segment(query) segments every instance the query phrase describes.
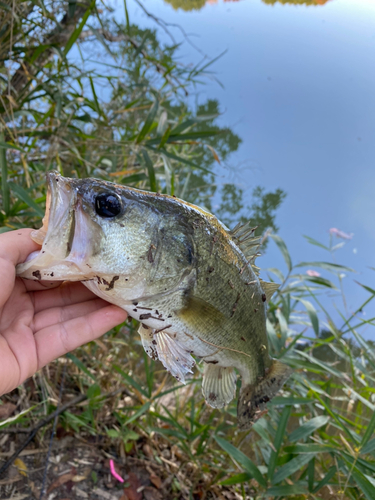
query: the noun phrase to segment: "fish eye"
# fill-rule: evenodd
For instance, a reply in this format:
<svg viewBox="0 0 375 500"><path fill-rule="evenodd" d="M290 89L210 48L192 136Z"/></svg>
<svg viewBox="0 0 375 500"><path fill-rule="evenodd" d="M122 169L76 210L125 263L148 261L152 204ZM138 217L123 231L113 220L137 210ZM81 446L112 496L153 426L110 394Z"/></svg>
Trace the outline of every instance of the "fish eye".
<svg viewBox="0 0 375 500"><path fill-rule="evenodd" d="M117 216L121 211L121 201L118 196L113 194L107 193L103 193L98 195L95 199L95 208L96 212L99 216L109 218Z"/></svg>

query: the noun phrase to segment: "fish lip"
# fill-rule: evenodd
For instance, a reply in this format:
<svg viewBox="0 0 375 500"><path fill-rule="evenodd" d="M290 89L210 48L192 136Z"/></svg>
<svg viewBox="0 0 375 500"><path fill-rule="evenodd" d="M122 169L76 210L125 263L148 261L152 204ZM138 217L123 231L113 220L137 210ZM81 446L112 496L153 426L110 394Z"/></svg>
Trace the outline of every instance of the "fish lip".
<svg viewBox="0 0 375 500"><path fill-rule="evenodd" d="M56 171L51 171L46 173L47 187L46 210L43 219L43 224L41 228L32 232L30 237L42 247L37 255L33 254L24 263L17 266L17 275L26 278L35 279L36 275L40 275L40 270L47 269L62 263L70 253L69 245L74 237L73 211L77 200L77 188L75 180L65 178Z"/></svg>

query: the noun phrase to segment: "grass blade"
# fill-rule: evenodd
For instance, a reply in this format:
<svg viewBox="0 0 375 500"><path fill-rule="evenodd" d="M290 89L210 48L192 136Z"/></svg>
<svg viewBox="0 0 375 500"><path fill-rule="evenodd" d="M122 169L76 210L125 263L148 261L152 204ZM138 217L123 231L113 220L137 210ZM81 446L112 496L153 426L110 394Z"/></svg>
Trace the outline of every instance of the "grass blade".
<svg viewBox="0 0 375 500"><path fill-rule="evenodd" d="M271 453L268 465L268 478L272 481L273 476L276 465L277 458L279 454L284 435L285 435L286 428L290 415L292 406L285 406L279 420L276 434L274 442L274 449Z"/></svg>
<svg viewBox="0 0 375 500"><path fill-rule="evenodd" d="M319 335L319 321L316 310L312 304L308 301L303 299L299 299L299 300L305 307L310 318L311 323L315 333L318 338Z"/></svg>
<svg viewBox="0 0 375 500"><path fill-rule="evenodd" d="M361 448L365 446L368 442L372 436L374 432L375 428L375 413L373 413L370 422L362 439L361 446Z"/></svg>
<svg viewBox="0 0 375 500"><path fill-rule="evenodd" d="M149 179L150 187L151 191L156 192L157 192L157 185L154 167L153 163L146 149L142 148L142 152L143 158L147 168Z"/></svg>
<svg viewBox="0 0 375 500"><path fill-rule="evenodd" d="M95 5L96 0L93 0L83 16L81 21L77 28L74 30L65 46L63 53L63 56L65 59L67 55L70 50L78 38L84 27L90 15L92 10Z"/></svg>
<svg viewBox="0 0 375 500"><path fill-rule="evenodd" d="M27 204L30 208L34 209L37 214L41 217L45 216L44 215L44 210L34 201L26 190L19 185L13 182L8 182L8 184L11 189L16 195L17 197Z"/></svg>
<svg viewBox="0 0 375 500"><path fill-rule="evenodd" d="M326 486L336 473L336 467L332 466L334 467L331 467L325 476L317 485L314 489L312 493L314 493L314 494L319 491L319 490L325 486Z"/></svg>
<svg viewBox="0 0 375 500"><path fill-rule="evenodd" d="M354 469L352 472L352 475L367 500L374 500L375 498L375 488L372 484L365 476L365 475L358 471L359 470Z"/></svg>
<svg viewBox="0 0 375 500"><path fill-rule="evenodd" d="M305 454L303 455L299 455L288 462L277 471L272 480L272 484L276 484L291 476L293 474L299 470L311 460L316 455L312 454Z"/></svg>
<svg viewBox="0 0 375 500"><path fill-rule="evenodd" d="M243 467L246 472L259 482L262 486L266 487L267 485L266 481L260 472L257 466L243 453L227 441L222 438L218 436L214 436L215 439L219 446L225 451L237 462Z"/></svg>
<svg viewBox="0 0 375 500"><path fill-rule="evenodd" d="M355 270L346 266L339 265L334 263L324 262L315 261L313 262L302 262L296 265L295 267L318 267L334 273L337 274L337 273L348 272L355 272Z"/></svg>
<svg viewBox="0 0 375 500"><path fill-rule="evenodd" d="M330 416L319 416L313 418L293 431L289 437L289 442L295 442L299 440L304 439L312 434L316 430L325 425L330 421Z"/></svg>
<svg viewBox="0 0 375 500"><path fill-rule="evenodd" d="M7 182L8 174L7 163L6 158L5 147L4 139L4 135L2 131L0 134L0 168L2 179L2 193L3 209L6 214L9 212L10 206L9 186Z"/></svg>
<svg viewBox="0 0 375 500"><path fill-rule="evenodd" d="M269 488L265 493L264 496L273 498L278 497L285 497L299 495L307 495L308 493L307 488L302 485L286 485L284 486L277 486Z"/></svg>
<svg viewBox="0 0 375 500"><path fill-rule="evenodd" d="M275 242L279 248L287 265L289 271L293 270L292 269L292 263L291 258L286 245L285 243L280 236L272 234L270 236Z"/></svg>
<svg viewBox="0 0 375 500"><path fill-rule="evenodd" d="M156 98L147 116L144 124L136 139L136 143L139 144L145 137L151 128L154 122L159 106L159 100L157 99Z"/></svg>

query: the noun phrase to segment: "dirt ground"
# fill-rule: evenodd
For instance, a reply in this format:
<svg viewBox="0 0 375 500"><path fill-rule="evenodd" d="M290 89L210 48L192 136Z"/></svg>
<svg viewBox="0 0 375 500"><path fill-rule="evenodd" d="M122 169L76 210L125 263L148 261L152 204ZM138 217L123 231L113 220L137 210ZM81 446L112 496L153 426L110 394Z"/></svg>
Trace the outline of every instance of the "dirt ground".
<svg viewBox="0 0 375 500"><path fill-rule="evenodd" d="M97 437L77 438L77 436L65 436L59 428L52 444L46 475L44 500L80 500L84 499L97 500L177 500L184 499L201 500L205 499L238 500L244 497L231 489L217 486L209 487L210 477L205 481L200 481L196 484L190 479L195 476L194 464L185 463L181 464L178 457L178 450L169 449L164 443L158 443L162 449L157 461L149 443L138 443L132 452L120 458L106 448L105 443L101 444ZM0 479L0 500L40 499L42 485L45 472L48 446L31 443L19 456ZM13 435L9 433L0 435L0 466L4 463L25 438L24 434ZM110 469L111 459L116 472L123 482L115 478Z"/></svg>

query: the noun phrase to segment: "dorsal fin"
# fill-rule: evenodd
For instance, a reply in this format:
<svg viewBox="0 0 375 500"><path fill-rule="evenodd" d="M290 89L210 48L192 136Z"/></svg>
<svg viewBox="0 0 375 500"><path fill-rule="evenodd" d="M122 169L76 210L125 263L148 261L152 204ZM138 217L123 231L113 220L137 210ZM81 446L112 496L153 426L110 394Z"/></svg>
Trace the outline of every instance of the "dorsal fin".
<svg viewBox="0 0 375 500"><path fill-rule="evenodd" d="M272 282L268 282L264 281L261 279L259 279L261 286L264 291L266 295L266 301L268 302L272 296L275 292L280 286L279 284Z"/></svg>
<svg viewBox="0 0 375 500"><path fill-rule="evenodd" d="M228 231L229 235L235 243L241 250L246 258L250 263L255 274L259 275L259 268L254 264L256 258L260 255L258 252L261 243L262 237L260 236L255 236L254 233L258 226L254 227L251 226L250 221L243 224L239 223L232 230Z"/></svg>

